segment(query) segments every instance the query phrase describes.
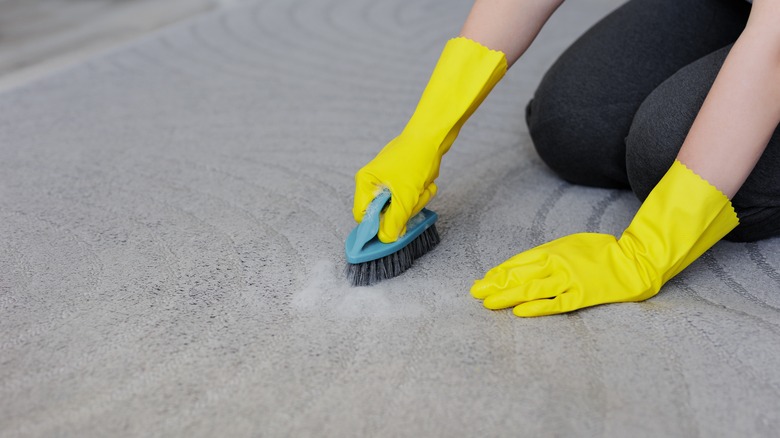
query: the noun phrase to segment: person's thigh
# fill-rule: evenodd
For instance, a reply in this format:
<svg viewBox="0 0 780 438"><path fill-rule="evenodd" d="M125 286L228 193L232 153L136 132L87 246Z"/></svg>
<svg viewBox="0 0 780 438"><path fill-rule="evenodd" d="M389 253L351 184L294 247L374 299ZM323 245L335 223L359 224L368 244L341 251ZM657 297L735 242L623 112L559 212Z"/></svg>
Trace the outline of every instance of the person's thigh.
<svg viewBox="0 0 780 438"><path fill-rule="evenodd" d="M632 0L610 14L589 30L564 52L545 75L526 109L526 117L531 137L540 156L552 169L566 180L580 184L609 187L628 187L625 160L625 139L635 112L651 91L680 68L713 51L734 42L744 27L749 13L749 4L741 0Z"/></svg>
<svg viewBox="0 0 780 438"><path fill-rule="evenodd" d="M635 116L626 141L626 153L627 173L631 187L640 200L644 200L673 163L695 118L699 111L730 49L729 45L714 52L680 70L657 87L641 105ZM755 168L732 201L741 224L727 236L727 240L750 241L780 235L780 128L774 134Z"/></svg>

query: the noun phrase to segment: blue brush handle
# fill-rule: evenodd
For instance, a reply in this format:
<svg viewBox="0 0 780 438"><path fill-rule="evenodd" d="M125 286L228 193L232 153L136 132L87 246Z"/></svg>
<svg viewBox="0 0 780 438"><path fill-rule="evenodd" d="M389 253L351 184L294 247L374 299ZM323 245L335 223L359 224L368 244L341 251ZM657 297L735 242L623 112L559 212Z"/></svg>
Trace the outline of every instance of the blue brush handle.
<svg viewBox="0 0 780 438"><path fill-rule="evenodd" d="M369 205L360 224L357 226L355 239L353 247L353 252L358 253L367 242L377 235L379 229L380 219L380 214L386 203L390 200L391 192L385 187L374 199Z"/></svg>

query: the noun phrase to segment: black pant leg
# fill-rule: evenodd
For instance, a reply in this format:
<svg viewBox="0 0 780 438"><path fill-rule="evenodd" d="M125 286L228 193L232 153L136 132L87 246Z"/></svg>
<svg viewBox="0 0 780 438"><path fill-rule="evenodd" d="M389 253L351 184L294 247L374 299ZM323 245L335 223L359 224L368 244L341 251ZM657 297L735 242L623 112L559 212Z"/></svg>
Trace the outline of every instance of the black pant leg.
<svg viewBox="0 0 780 438"><path fill-rule="evenodd" d="M628 187L624 141L635 113L647 96L663 81L684 66L718 49L734 42L744 28L750 9L749 3L739 0L631 0L596 24L566 50L545 75L526 111L526 118L534 145L542 159L563 178L574 183L606 187Z"/></svg>
<svg viewBox="0 0 780 438"><path fill-rule="evenodd" d="M731 47L727 46L690 64L677 72L656 88L641 105L635 116L626 141L626 157L628 177L632 189L641 200L645 199L674 161ZM756 166L732 201L741 224L725 238L736 241L753 241L780 235L780 128L774 133Z"/></svg>

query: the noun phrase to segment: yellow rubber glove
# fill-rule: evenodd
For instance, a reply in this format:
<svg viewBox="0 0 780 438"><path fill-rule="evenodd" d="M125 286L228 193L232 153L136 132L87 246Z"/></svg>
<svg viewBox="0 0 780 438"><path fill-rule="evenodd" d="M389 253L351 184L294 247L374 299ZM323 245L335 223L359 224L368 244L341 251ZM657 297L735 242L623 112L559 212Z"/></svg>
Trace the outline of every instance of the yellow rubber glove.
<svg viewBox="0 0 780 438"><path fill-rule="evenodd" d="M507 60L502 52L491 50L469 39L460 37L449 40L444 49L413 115L400 135L388 143L373 160L357 172L353 212L354 219L360 223L368 205L385 186L389 189L392 197L389 205L380 219L379 239L386 243L392 242L405 233L408 220L422 209L436 193L437 188L433 181L438 177L441 158L449 149L463 125L507 70Z"/></svg>
<svg viewBox="0 0 780 438"><path fill-rule="evenodd" d="M738 219L728 198L718 190L679 162L675 162L647 198L619 240L610 235L587 233L570 235L519 254L489 271L484 278L475 282L470 291L475 298L484 299L484 306L490 309L514 308L514 315L525 317L563 313L586 307L607 303L645 300L655 295L664 283L682 270L738 225Z"/></svg>

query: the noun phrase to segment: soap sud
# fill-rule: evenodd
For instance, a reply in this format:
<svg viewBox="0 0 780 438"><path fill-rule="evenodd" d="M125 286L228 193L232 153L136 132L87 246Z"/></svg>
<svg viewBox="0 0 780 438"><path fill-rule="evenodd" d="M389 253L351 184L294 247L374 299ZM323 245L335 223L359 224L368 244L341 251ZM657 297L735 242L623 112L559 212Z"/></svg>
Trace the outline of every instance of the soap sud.
<svg viewBox="0 0 780 438"><path fill-rule="evenodd" d="M302 290L294 295L291 301L291 306L296 310L303 313L312 313L339 318L350 319L370 318L384 320L416 317L422 314L422 305L418 302L410 302L406 299L409 295L403 293L407 288L392 292L387 286L382 284L365 287L351 287L343 275L343 269L339 269L332 261L323 260L316 262L311 271L308 285Z"/></svg>
<svg viewBox="0 0 780 438"><path fill-rule="evenodd" d="M407 227L406 225L407 230L410 230L414 228L426 220L426 217L424 213L420 212L413 217L407 222Z"/></svg>

